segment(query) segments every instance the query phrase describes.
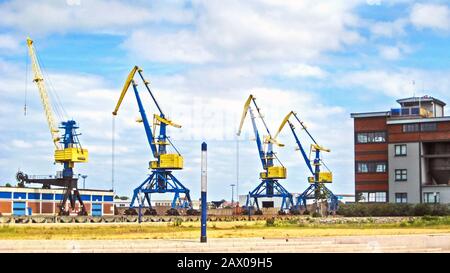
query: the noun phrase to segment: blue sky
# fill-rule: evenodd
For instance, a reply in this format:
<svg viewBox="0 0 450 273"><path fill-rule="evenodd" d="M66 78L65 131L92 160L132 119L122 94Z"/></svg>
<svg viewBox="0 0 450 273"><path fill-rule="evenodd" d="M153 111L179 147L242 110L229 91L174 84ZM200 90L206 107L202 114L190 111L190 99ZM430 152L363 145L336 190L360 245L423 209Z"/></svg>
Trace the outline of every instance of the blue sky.
<svg viewBox="0 0 450 273"><path fill-rule="evenodd" d="M52 163L53 149L36 86L31 82L31 70L27 74L26 36L34 38L39 55L54 89L69 115L80 124L81 140L91 154L90 163L77 165L76 173L88 174L87 187L111 189L111 114L127 74L134 65L142 66L163 109L175 121L184 125L181 129L170 129L169 133L184 156L186 168L175 175L192 191L193 198L199 198L200 170L200 143L207 140L209 146L209 187L211 199L230 198L230 184L236 182L236 132L243 104L250 93L255 95L272 131L276 129L284 116L291 110L296 111L319 142L333 151L324 157L336 179L330 187L337 193L350 193L354 192L353 159L353 122L349 116L351 112L388 110L399 97L427 94L450 102L450 7L448 1L410 1L406 0L284 1L271 0L251 1L184 1L104 1L97 0L25 1L0 1L0 98L3 104L0 111L0 184L14 182L14 175L18 169L31 174L52 174L61 167ZM116 121L116 148L115 189L119 195L131 195L132 189L145 179L151 154L141 125L134 122L138 114L135 98L128 93ZM288 179L282 182L290 192L301 192L307 187L307 169L295 147L294 139L286 129L279 138L287 146L278 150L278 156L288 169ZM240 140L240 160L239 193L246 193L257 185L260 166L248 119ZM144 96L148 115L156 111L149 98ZM28 113L23 115L26 88ZM305 146L309 146L309 140L301 133Z"/></svg>

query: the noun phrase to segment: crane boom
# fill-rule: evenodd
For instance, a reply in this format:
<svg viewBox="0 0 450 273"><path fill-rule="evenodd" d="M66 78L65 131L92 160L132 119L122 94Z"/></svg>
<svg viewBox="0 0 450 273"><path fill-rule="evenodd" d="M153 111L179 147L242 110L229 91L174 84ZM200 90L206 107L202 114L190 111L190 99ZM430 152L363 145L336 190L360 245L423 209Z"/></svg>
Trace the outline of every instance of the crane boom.
<svg viewBox="0 0 450 273"><path fill-rule="evenodd" d="M59 140L60 140L58 127L53 115L50 99L47 92L43 77L37 57L35 51L34 47L33 42L34 41L27 37L27 42L28 50L32 63L32 68L34 75L33 81L36 82L44 109L45 114L52 138L54 144L57 149L60 149Z"/></svg>
<svg viewBox="0 0 450 273"><path fill-rule="evenodd" d="M131 83L132 83L135 73L140 69L138 66L134 66L132 70L130 71L122 89L122 91L118 101L114 110L112 113L114 114L112 115L117 115L117 113L123 100L125 95L128 90Z"/></svg>
<svg viewBox="0 0 450 273"><path fill-rule="evenodd" d="M122 89L119 99L113 112L111 113L115 116L117 114L122 102L130 86L132 84L141 117L138 121L143 123L149 145L152 151L153 157L158 160L155 162L160 162L161 157L178 156L181 163L181 156L175 147L171 142L166 135L166 126L172 126L176 128L181 128L181 125L177 124L166 118L153 94L150 89L148 81L144 77L141 68L135 65L129 73ZM137 88L137 84L134 80L136 72L138 73L160 113L160 115L154 114L153 125L153 129L147 116ZM165 146L170 144L177 152L177 156L166 154L166 150ZM161 127L159 135L156 135L157 126ZM176 169L180 169L181 164L174 164Z"/></svg>

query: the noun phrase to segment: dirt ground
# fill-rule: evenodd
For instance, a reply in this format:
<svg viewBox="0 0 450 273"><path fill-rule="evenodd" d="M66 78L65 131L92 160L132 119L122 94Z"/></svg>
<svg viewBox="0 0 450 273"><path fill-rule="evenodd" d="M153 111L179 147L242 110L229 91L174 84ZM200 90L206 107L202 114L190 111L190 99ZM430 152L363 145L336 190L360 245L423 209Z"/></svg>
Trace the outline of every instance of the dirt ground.
<svg viewBox="0 0 450 273"><path fill-rule="evenodd" d="M273 238L269 239L257 238L208 238L208 243L200 243L198 239L141 239L119 240L0 240L0 252L97 252L175 252L214 252L218 253L235 252L258 252L262 253L275 252L303 252L307 253L320 252L443 252L450 253L450 233L443 234L384 235L366 236L338 236L291 238Z"/></svg>

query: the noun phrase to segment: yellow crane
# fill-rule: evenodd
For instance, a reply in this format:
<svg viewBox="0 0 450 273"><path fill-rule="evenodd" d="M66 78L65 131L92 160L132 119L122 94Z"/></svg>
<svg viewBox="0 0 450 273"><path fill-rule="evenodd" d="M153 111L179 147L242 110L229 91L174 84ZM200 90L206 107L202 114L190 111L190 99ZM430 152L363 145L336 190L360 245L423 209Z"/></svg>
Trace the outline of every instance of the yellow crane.
<svg viewBox="0 0 450 273"><path fill-rule="evenodd" d="M59 209L59 214L70 214L65 205L68 199L72 210L75 211L75 203L77 198L80 205L80 209L79 214L87 214L78 191L78 185L77 187L78 178L74 178L73 171L75 163L83 163L88 161L88 150L83 148L80 144L76 130L79 128L74 120L69 120L61 122L59 126L54 117L51 103L36 52L34 46L33 39L27 38L27 42L28 52L30 57L34 76L33 80L37 85L42 103L54 146L55 146L54 157L55 162L63 165L63 170L53 178L33 176L29 176L21 172L17 173L16 177L20 184L29 183L41 183L45 189L51 186L65 187L65 192L60 204ZM59 129L63 129L62 138L59 134Z"/></svg>

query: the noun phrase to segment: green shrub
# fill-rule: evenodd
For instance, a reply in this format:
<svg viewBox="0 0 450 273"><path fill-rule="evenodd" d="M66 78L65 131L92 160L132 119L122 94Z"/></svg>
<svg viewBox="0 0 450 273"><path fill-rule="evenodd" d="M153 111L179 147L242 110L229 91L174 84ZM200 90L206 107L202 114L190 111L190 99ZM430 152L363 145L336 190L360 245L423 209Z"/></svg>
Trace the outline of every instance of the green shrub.
<svg viewBox="0 0 450 273"><path fill-rule="evenodd" d="M426 215L421 218L421 219L425 221L434 221L439 220L439 217L436 216Z"/></svg>
<svg viewBox="0 0 450 273"><path fill-rule="evenodd" d="M450 211L448 205L438 204L434 204L432 208L431 215L438 216L443 216L450 215Z"/></svg>
<svg viewBox="0 0 450 273"><path fill-rule="evenodd" d="M415 205L409 204L381 203L355 203L351 204L341 204L338 209L337 214L349 217L388 216L422 216L426 215L443 216L450 215L450 210L448 206L449 205L441 204L432 205L428 204L419 204Z"/></svg>
<svg viewBox="0 0 450 273"><path fill-rule="evenodd" d="M430 215L432 213L432 209L430 205L426 204L417 204L414 208L414 216L421 216Z"/></svg>
<svg viewBox="0 0 450 273"><path fill-rule="evenodd" d="M319 213L317 212L313 212L315 213L312 213L312 217L316 217L315 218L323 216Z"/></svg>
<svg viewBox="0 0 450 273"><path fill-rule="evenodd" d="M173 223L174 226L181 226L183 222L184 221L180 218L176 218L174 222Z"/></svg>
<svg viewBox="0 0 450 273"><path fill-rule="evenodd" d="M394 206L392 206L392 212L391 216L412 216L413 214L413 206L410 204L390 204Z"/></svg>
<svg viewBox="0 0 450 273"><path fill-rule="evenodd" d="M369 212L367 204L355 203L351 204L341 204L337 210L337 214L349 217L369 216Z"/></svg>
<svg viewBox="0 0 450 273"><path fill-rule="evenodd" d="M266 220L266 226L271 227L275 226L275 218L270 218Z"/></svg>

